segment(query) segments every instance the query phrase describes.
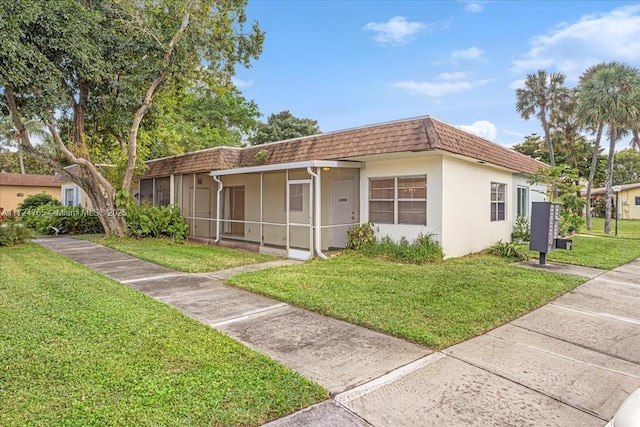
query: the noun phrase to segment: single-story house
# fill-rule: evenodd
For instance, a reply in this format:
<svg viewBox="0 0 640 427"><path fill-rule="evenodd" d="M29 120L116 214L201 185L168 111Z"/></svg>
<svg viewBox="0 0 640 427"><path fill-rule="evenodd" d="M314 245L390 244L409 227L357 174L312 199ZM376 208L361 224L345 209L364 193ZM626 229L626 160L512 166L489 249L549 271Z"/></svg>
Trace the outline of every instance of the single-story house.
<svg viewBox="0 0 640 427"><path fill-rule="evenodd" d="M23 174L7 173L0 173L0 207L4 212L8 212L16 210L19 204L28 196L40 193L47 193L59 201L61 194L61 186L56 176L52 175Z"/></svg>
<svg viewBox="0 0 640 427"><path fill-rule="evenodd" d="M618 218L621 219L631 219L640 220L640 181L639 183L635 183L620 185L620 190L618 193L617 209L616 210L615 192L613 193L614 197L613 203L614 211L620 212ZM591 195L593 200L604 198L606 191L604 187L592 189ZM586 191L582 191L581 196L586 198Z"/></svg>
<svg viewBox="0 0 640 427"><path fill-rule="evenodd" d="M500 240L509 241L516 216L530 216L531 202L545 200L545 186L528 184L527 179L545 164L433 118L425 116L242 148L219 147L148 161L148 169L139 179L139 200L159 205L177 204L188 221L192 238L219 244L241 244L259 251L279 253L294 258L306 259L330 249L345 247L347 230L354 225L372 222L379 236L414 239L421 235L431 234L440 242L447 257L456 257L481 250Z"/></svg>

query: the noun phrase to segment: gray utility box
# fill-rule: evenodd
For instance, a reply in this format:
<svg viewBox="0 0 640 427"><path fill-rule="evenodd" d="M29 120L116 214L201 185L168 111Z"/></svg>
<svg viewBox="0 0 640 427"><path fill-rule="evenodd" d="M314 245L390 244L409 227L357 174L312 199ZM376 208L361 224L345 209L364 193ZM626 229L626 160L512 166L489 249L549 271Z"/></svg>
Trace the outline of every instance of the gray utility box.
<svg viewBox="0 0 640 427"><path fill-rule="evenodd" d="M546 254L556 249L572 249L572 239L559 239L560 204L548 202L532 202L531 233L529 249L540 252L540 264L546 264Z"/></svg>

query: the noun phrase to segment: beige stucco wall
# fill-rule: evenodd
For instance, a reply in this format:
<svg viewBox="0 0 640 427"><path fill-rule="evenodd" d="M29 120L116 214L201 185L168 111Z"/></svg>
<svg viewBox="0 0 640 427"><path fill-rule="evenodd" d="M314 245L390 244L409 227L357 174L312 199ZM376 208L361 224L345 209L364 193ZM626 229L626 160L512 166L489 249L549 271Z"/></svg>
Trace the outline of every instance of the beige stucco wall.
<svg viewBox="0 0 640 427"><path fill-rule="evenodd" d="M619 202L621 215L621 219L631 219L640 220L640 205L635 205L635 198L640 196L640 188L636 188L634 189L625 190L619 192Z"/></svg>
<svg viewBox="0 0 640 427"><path fill-rule="evenodd" d="M510 241L514 218L513 210L514 198L512 173L494 167L450 157L443 157L443 248L447 257L455 257L479 251L493 244L499 240ZM506 184L506 205L505 220L497 221L491 221L490 203L492 182Z"/></svg>
<svg viewBox="0 0 640 427"><path fill-rule="evenodd" d="M389 235L396 240L405 237L410 240L414 240L421 234L434 234L437 240L442 242L443 231L442 226L443 217L441 208L443 198L442 187L442 156L424 156L416 153L411 158L405 159L384 160L367 162L365 168L361 170L360 187L360 219L361 223L369 222L368 214L369 178L423 175L427 175L427 213L426 226L408 225L376 224L376 234L381 237Z"/></svg>
<svg viewBox="0 0 640 427"><path fill-rule="evenodd" d="M37 187L25 186L3 185L0 188L0 206L7 212L17 209L19 204L23 202L26 197L40 193L46 193L59 200L61 195L60 187ZM18 196L18 194L22 194L22 196Z"/></svg>

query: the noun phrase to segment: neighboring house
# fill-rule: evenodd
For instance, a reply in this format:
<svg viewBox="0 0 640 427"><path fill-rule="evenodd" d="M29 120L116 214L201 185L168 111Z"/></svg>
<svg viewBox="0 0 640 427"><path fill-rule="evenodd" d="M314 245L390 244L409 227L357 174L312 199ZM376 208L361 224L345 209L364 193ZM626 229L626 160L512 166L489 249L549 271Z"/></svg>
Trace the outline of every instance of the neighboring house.
<svg viewBox="0 0 640 427"><path fill-rule="evenodd" d="M544 201L545 187L528 185L527 178L546 164L427 116L423 117L304 137L245 148L218 147L182 155L148 161L149 168L140 179L140 200L159 205L176 203L188 221L192 237L214 243L240 242L247 248L305 259L332 248L344 248L347 231L354 224L373 222L379 236L413 239L422 234L431 234L440 242L447 257L455 257L478 251L500 240L509 241L517 215L530 216L531 201Z"/></svg>
<svg viewBox="0 0 640 427"><path fill-rule="evenodd" d="M92 209L93 207L92 203L87 194L75 183L62 177L58 177L61 187L61 201L64 206L80 206L86 209ZM72 175L76 176L80 173L78 165L72 165L64 168ZM137 195L137 182L132 187L132 192ZM103 164L102 167L106 167Z"/></svg>
<svg viewBox="0 0 640 427"><path fill-rule="evenodd" d="M9 212L17 209L19 204L28 196L40 193L47 193L59 201L61 196L60 184L57 180L57 176L51 175L19 174L8 173L0 173L0 207L5 212Z"/></svg>
<svg viewBox="0 0 640 427"><path fill-rule="evenodd" d="M80 206L86 209L91 209L92 205L91 202L85 192L75 183L61 176L59 178L61 186L61 201L64 206ZM72 175L77 176L79 173L79 167L76 165L71 165L63 168Z"/></svg>
<svg viewBox="0 0 640 427"><path fill-rule="evenodd" d="M633 219L640 220L640 183L629 184L621 185L621 191L618 192L618 197L617 208L616 210L615 192L613 193L614 199L612 203L614 210L619 212L618 219ZM598 199L604 199L605 195L605 187L592 189L591 193L593 202ZM586 198L586 191L582 191L581 196Z"/></svg>

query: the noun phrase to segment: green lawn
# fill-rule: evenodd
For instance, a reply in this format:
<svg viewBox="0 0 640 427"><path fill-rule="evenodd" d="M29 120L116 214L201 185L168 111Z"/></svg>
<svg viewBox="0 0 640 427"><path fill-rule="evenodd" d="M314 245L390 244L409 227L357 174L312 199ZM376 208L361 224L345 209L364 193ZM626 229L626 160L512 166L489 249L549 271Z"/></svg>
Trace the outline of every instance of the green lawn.
<svg viewBox="0 0 640 427"><path fill-rule="evenodd" d="M209 327L188 318L179 312L138 292L80 266L75 262L36 245L27 244L0 249L0 425L5 426L103 426L107 425L164 426L176 425L208 426L259 425L327 398L327 393L321 388L265 356L251 350Z"/></svg>
<svg viewBox="0 0 640 427"><path fill-rule="evenodd" d="M243 274L228 279L229 284L270 296L308 309L394 335L435 348L443 348L484 332L516 318L581 284L585 279L510 266L510 261L489 255L476 255L425 265L401 264L362 257L352 253L345 253L327 261L313 261L300 265Z"/></svg>
<svg viewBox="0 0 640 427"><path fill-rule="evenodd" d="M572 236L573 244L572 250L556 250L548 253L547 258L548 261L591 267L606 269L611 269L623 264L630 262L640 257L640 241L634 239L588 236ZM519 245L532 258L538 258L540 253L528 250L528 244Z"/></svg>
<svg viewBox="0 0 640 427"><path fill-rule="evenodd" d="M640 239L640 220L618 220L618 238L623 238ZM581 233L586 234L602 236L606 236L604 233L604 218L592 218L592 230L586 230L586 226L582 227ZM611 237L615 237L615 219L612 219L611 224Z"/></svg>
<svg viewBox="0 0 640 427"><path fill-rule="evenodd" d="M78 237L89 240L153 263L184 272L201 272L216 271L251 264L264 262L276 259L274 256L236 250L204 244L186 242L182 243L177 243L167 239L160 239L148 238L142 239L128 238L105 238L101 235L87 235Z"/></svg>

